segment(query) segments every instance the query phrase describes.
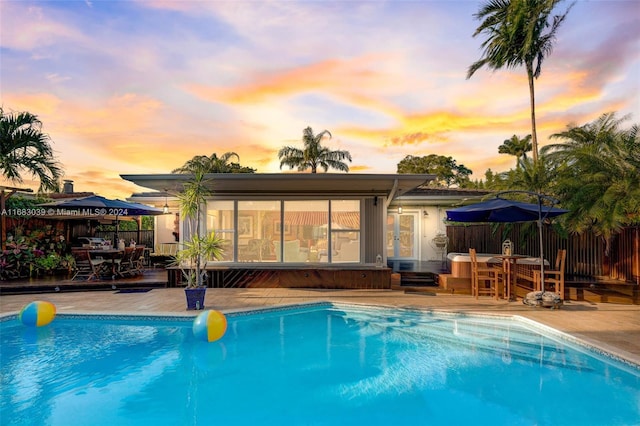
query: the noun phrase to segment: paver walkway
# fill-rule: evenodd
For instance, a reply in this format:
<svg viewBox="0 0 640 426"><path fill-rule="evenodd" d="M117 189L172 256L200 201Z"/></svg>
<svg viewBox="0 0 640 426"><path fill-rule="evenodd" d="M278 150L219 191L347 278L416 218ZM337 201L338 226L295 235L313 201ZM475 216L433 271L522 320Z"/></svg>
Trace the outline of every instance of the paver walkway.
<svg viewBox="0 0 640 426"><path fill-rule="evenodd" d="M568 302L559 310L527 307L520 302L496 301L490 298L477 299L464 295L422 294L388 290L338 290L270 288L260 289L211 289L207 290L205 304L207 308L224 311L323 301L417 308L453 312L495 313L522 316L570 334L640 365L640 305L597 304L586 302ZM34 300L46 300L54 303L59 313L80 313L84 312L189 315L197 315L198 311L186 311L184 290L180 288L163 288L141 293L119 293L112 291L94 291L7 295L0 296L0 314L16 313L27 303Z"/></svg>

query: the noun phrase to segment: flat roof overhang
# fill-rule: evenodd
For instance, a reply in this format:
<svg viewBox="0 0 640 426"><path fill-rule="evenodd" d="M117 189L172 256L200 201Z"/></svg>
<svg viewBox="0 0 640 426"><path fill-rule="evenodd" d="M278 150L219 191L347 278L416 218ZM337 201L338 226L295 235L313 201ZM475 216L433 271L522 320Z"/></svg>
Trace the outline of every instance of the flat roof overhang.
<svg viewBox="0 0 640 426"><path fill-rule="evenodd" d="M298 195L311 194L316 195L389 196L393 198L409 191L434 179L436 175L426 174L360 174L304 173L242 174L215 173L205 175L209 188L214 194L225 195ZM151 174L147 175L131 174L121 174L120 177L142 187L164 192L175 193L181 192L185 184L191 179L192 175L188 174Z"/></svg>

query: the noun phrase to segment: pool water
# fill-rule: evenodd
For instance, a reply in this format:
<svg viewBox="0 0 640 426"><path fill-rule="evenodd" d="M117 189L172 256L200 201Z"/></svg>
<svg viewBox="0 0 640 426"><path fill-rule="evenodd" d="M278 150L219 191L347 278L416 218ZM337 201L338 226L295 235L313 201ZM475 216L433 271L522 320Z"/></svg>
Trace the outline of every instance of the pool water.
<svg viewBox="0 0 640 426"><path fill-rule="evenodd" d="M227 316L229 325L224 338L212 343L197 341L191 332L192 320L175 317L58 316L48 327L26 328L16 318L0 322L1 366L1 425L441 425L631 425L640 423L640 367L603 355L556 333L541 334L536 324L517 319L454 315L342 305L323 304L297 308Z"/></svg>

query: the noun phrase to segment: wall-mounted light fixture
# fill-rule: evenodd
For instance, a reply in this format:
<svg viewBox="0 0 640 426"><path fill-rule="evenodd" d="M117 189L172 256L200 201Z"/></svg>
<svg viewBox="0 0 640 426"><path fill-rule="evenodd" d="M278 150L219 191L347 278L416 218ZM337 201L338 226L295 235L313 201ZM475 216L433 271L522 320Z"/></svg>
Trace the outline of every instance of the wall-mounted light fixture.
<svg viewBox="0 0 640 426"><path fill-rule="evenodd" d="M425 217L425 218L429 216L429 214L427 210L423 210L423 217Z"/></svg>

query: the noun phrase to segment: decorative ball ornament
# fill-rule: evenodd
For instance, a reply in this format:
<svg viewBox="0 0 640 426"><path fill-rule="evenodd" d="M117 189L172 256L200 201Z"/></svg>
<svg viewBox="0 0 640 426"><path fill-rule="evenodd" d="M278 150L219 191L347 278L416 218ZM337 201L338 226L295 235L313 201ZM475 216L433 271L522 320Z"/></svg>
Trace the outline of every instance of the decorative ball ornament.
<svg viewBox="0 0 640 426"><path fill-rule="evenodd" d="M225 316L221 312L213 310L206 310L198 315L194 320L192 329L195 337L199 340L210 342L218 340L225 334L227 326L227 321Z"/></svg>
<svg viewBox="0 0 640 426"><path fill-rule="evenodd" d="M24 306L18 316L19 320L26 326L34 326L38 327L46 325L52 322L56 314L56 308L54 304L44 301L34 301Z"/></svg>

